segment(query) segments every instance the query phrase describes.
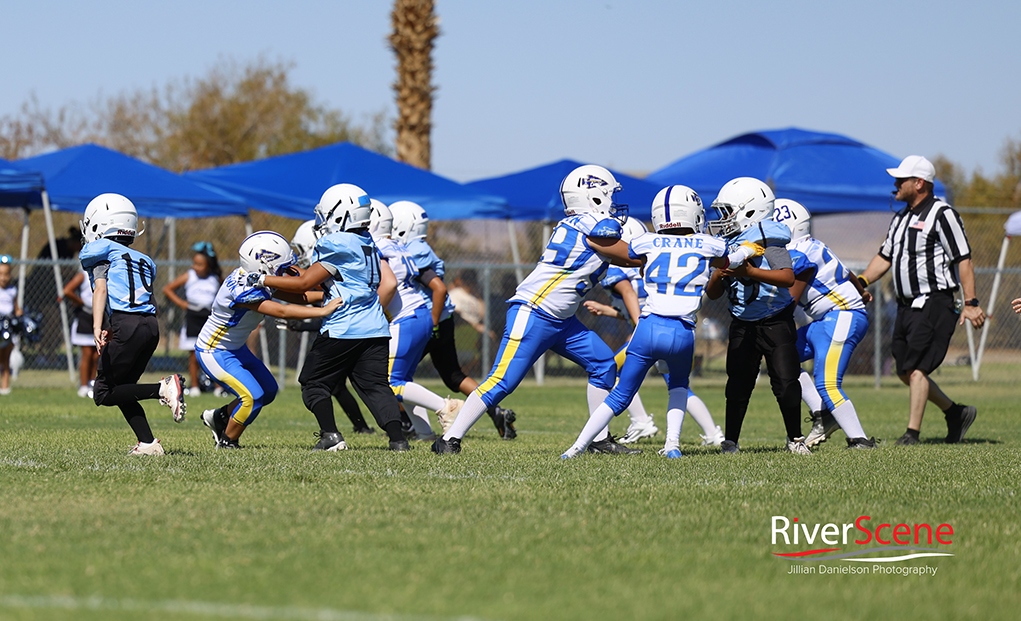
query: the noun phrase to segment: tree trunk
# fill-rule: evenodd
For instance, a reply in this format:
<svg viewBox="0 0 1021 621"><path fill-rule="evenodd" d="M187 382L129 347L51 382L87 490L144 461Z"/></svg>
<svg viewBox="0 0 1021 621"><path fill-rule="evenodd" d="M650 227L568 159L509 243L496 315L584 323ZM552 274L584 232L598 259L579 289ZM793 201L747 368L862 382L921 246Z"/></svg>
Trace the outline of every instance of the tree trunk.
<svg viewBox="0 0 1021 621"><path fill-rule="evenodd" d="M436 89L431 85L432 65L431 54L434 40L439 34L439 20L435 13L434 0L394 0L394 7L391 15L393 31L389 38L390 46L398 58L397 80L394 84L399 118L395 121L397 159L407 163L427 170L431 168L431 113L433 94Z"/></svg>

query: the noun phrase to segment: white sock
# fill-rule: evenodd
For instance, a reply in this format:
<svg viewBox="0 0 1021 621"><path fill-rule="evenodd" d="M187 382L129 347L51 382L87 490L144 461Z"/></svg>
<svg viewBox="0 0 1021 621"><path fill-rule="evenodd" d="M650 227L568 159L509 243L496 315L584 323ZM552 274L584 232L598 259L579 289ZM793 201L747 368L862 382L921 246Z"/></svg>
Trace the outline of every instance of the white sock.
<svg viewBox="0 0 1021 621"><path fill-rule="evenodd" d="M716 432L716 426L712 416L704 402L692 392L686 390L687 396L685 407L688 413L702 429L706 437L713 437ZM671 390L670 395L674 394Z"/></svg>
<svg viewBox="0 0 1021 621"><path fill-rule="evenodd" d="M823 404L822 399L815 386L814 378L805 371L803 369L799 376L799 381L801 385L802 398L812 413L817 412L823 409Z"/></svg>
<svg viewBox="0 0 1021 621"><path fill-rule="evenodd" d="M587 384L587 401L590 413L590 419L598 407L603 404L610 391L596 387L591 384ZM592 441L601 441L607 438L609 435L608 423L598 432Z"/></svg>
<svg viewBox="0 0 1021 621"><path fill-rule="evenodd" d="M600 435L605 437L609 422L613 419L613 412L610 407L604 404L600 404L590 416L579 436L572 448L582 453L589 445L593 441L597 440Z"/></svg>
<svg viewBox="0 0 1021 621"><path fill-rule="evenodd" d="M631 423L638 424L647 423L651 418L647 412L641 399L640 395L637 392L627 408Z"/></svg>
<svg viewBox="0 0 1021 621"><path fill-rule="evenodd" d="M487 408L485 404L477 394L473 392L466 400L457 417L449 429L443 435L443 439L448 440L452 438L463 438L467 432L486 412Z"/></svg>
<svg viewBox="0 0 1021 621"><path fill-rule="evenodd" d="M836 407L832 412L832 414L848 438L866 438L865 433L856 414L856 410L850 400L845 400L842 404Z"/></svg>
<svg viewBox="0 0 1021 621"><path fill-rule="evenodd" d="M665 447L669 449L679 446L679 439L685 411L684 408L688 400L688 390L682 387L669 390L668 396L667 427ZM715 433L715 426L712 428Z"/></svg>
<svg viewBox="0 0 1021 621"><path fill-rule="evenodd" d="M422 436L428 436L434 434L429 418L428 411L424 408L420 406L415 406L412 411L409 417L412 423L415 432Z"/></svg>
<svg viewBox="0 0 1021 621"><path fill-rule="evenodd" d="M446 402L445 399L439 396L420 385L412 382L409 382L404 385L403 392L403 401L406 403L410 402L412 405L421 406L429 410L437 411L443 408Z"/></svg>

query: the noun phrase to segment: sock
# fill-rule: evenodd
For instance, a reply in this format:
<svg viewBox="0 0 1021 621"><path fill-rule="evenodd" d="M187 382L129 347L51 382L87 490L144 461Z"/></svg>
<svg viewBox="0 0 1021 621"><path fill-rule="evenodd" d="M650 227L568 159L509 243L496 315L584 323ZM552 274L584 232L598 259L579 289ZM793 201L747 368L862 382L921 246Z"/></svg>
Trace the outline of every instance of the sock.
<svg viewBox="0 0 1021 621"><path fill-rule="evenodd" d="M319 401L314 404L309 408L317 420L322 433L337 432L339 431L336 424L331 398L327 398Z"/></svg>
<svg viewBox="0 0 1021 621"><path fill-rule="evenodd" d="M121 407L121 410L127 422L136 436L138 442L145 443L152 443L155 439L147 420L143 408L135 402Z"/></svg>
<svg viewBox="0 0 1021 621"><path fill-rule="evenodd" d="M424 407L429 410L436 411L444 408L446 404L446 400L432 392L422 386L412 382L408 382L403 386L402 397L403 401L410 404Z"/></svg>
<svg viewBox="0 0 1021 621"><path fill-rule="evenodd" d="M959 415L963 408L960 404L952 403L947 409L943 410L944 414L949 415Z"/></svg>
<svg viewBox="0 0 1021 621"><path fill-rule="evenodd" d="M412 409L412 413L409 417L412 423L414 431L421 436L428 436L434 434L429 418L428 411L424 408L420 406L416 406Z"/></svg>
<svg viewBox="0 0 1021 621"><path fill-rule="evenodd" d="M384 430L387 434L390 442L394 442L401 441L405 439L403 434L400 420L393 420L384 425Z"/></svg>
<svg viewBox="0 0 1021 621"><path fill-rule="evenodd" d="M917 440L919 439L919 430L915 430L908 428L905 434L914 439Z"/></svg>
<svg viewBox="0 0 1021 621"><path fill-rule="evenodd" d="M466 400L453 424L443 436L444 441L453 438L462 439L470 428L477 422L486 411L487 407L481 398L476 393L472 393Z"/></svg>
<svg viewBox="0 0 1021 621"><path fill-rule="evenodd" d="M651 418L647 412L641 399L640 395L637 392L627 408L631 422L636 424L639 423L647 423Z"/></svg>
<svg viewBox="0 0 1021 621"><path fill-rule="evenodd" d="M590 419L598 407L603 404L610 391L597 387L591 384L587 384L587 401L590 413ZM592 441L602 441L609 437L608 423L603 429L598 432Z"/></svg>
<svg viewBox="0 0 1021 621"><path fill-rule="evenodd" d="M833 409L831 413L845 433L848 438L863 438L867 437L863 429L857 416L856 411L851 401L847 400L840 405Z"/></svg>
<svg viewBox="0 0 1021 621"><path fill-rule="evenodd" d="M683 421L684 413L684 408L688 400L688 391L685 387L669 389L668 396L667 429L665 447L669 449L679 447L679 438Z"/></svg>
<svg viewBox="0 0 1021 621"><path fill-rule="evenodd" d="M801 386L801 393L802 399L806 404L811 412L818 412L824 408L822 399L815 386L814 378L806 372L802 370L799 376L799 382Z"/></svg>
<svg viewBox="0 0 1021 621"><path fill-rule="evenodd" d="M687 396L685 407L688 413L702 429L707 438L714 436L716 433L716 426L711 414L702 400L690 391L686 390Z"/></svg>
<svg viewBox="0 0 1021 621"><path fill-rule="evenodd" d="M604 438L607 433L608 424L614 417L613 411L605 403L601 403L590 416L579 436L572 448L579 452L583 452L587 448L591 442L596 441L598 436L602 435Z"/></svg>

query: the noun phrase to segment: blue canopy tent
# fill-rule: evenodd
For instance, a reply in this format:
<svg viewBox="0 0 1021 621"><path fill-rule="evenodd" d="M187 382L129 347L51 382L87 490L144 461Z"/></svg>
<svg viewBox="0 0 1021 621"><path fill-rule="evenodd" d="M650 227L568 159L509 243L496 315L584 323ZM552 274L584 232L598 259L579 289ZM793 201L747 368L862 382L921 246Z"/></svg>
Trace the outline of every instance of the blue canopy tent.
<svg viewBox="0 0 1021 621"><path fill-rule="evenodd" d="M561 182L573 170L583 164L569 159L564 159L549 164L499 177L477 180L464 185L477 191L498 195L506 199L508 207L507 217L517 220L539 220L556 221L563 218L563 206L559 191ZM616 202L629 205L629 214L645 221L650 221L652 201L661 187L631 176L611 170L614 176L623 188L615 197Z"/></svg>
<svg viewBox="0 0 1021 621"><path fill-rule="evenodd" d="M290 218L304 220L311 219L313 207L327 188L338 183L352 183L364 189L370 196L388 204L400 200L409 200L420 204L433 220L507 217L502 198L479 193L433 173L400 162L349 143L343 142L303 152L186 173L185 177L229 192L245 199L254 209Z"/></svg>
<svg viewBox="0 0 1021 621"><path fill-rule="evenodd" d="M40 173L45 186L30 198L29 205L43 206L52 256L56 260L55 240L51 210L82 212L93 197L106 192L115 192L130 198L141 217L167 218L171 226L170 257L176 256L174 225L175 219L229 216L247 217L247 206L237 198L203 187L176 174L98 145L86 144L18 161L19 167ZM70 376L75 379L66 308L61 303L60 310ZM63 296L63 284L58 265L53 264L58 298Z"/></svg>
<svg viewBox="0 0 1021 621"><path fill-rule="evenodd" d="M814 214L889 210L894 183L885 169L895 167L901 162L898 158L842 135L816 132L795 128L743 134L675 161L649 175L647 179L662 185L682 184L695 189L708 207L724 183L736 177L747 176L763 180L773 188L777 197L791 199L802 203ZM937 179L934 193L945 197L945 187Z"/></svg>
<svg viewBox="0 0 1021 621"><path fill-rule="evenodd" d="M27 258L27 251L29 235L29 204L38 201L44 187L41 173L26 168L20 164L0 159L0 207L19 207L24 209L20 253L20 262L18 272L18 305L24 308L25 274L25 262Z"/></svg>

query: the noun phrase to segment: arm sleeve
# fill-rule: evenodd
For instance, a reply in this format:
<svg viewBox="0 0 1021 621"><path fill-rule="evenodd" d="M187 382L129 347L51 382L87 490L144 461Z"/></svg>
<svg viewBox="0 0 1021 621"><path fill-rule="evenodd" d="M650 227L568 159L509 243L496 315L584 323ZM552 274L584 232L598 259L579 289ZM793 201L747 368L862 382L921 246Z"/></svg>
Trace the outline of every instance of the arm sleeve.
<svg viewBox="0 0 1021 621"><path fill-rule="evenodd" d="M428 267L423 270L419 272L417 279L423 286L428 286L428 283L433 279L439 277L437 273L431 268Z"/></svg>
<svg viewBox="0 0 1021 621"><path fill-rule="evenodd" d="M768 262L770 269L776 270L793 268L791 257L786 248L781 246L770 246L765 249L764 256Z"/></svg>
<svg viewBox="0 0 1021 621"><path fill-rule="evenodd" d="M93 280L103 280L107 279L110 263L106 261L102 261L95 264L92 269Z"/></svg>

